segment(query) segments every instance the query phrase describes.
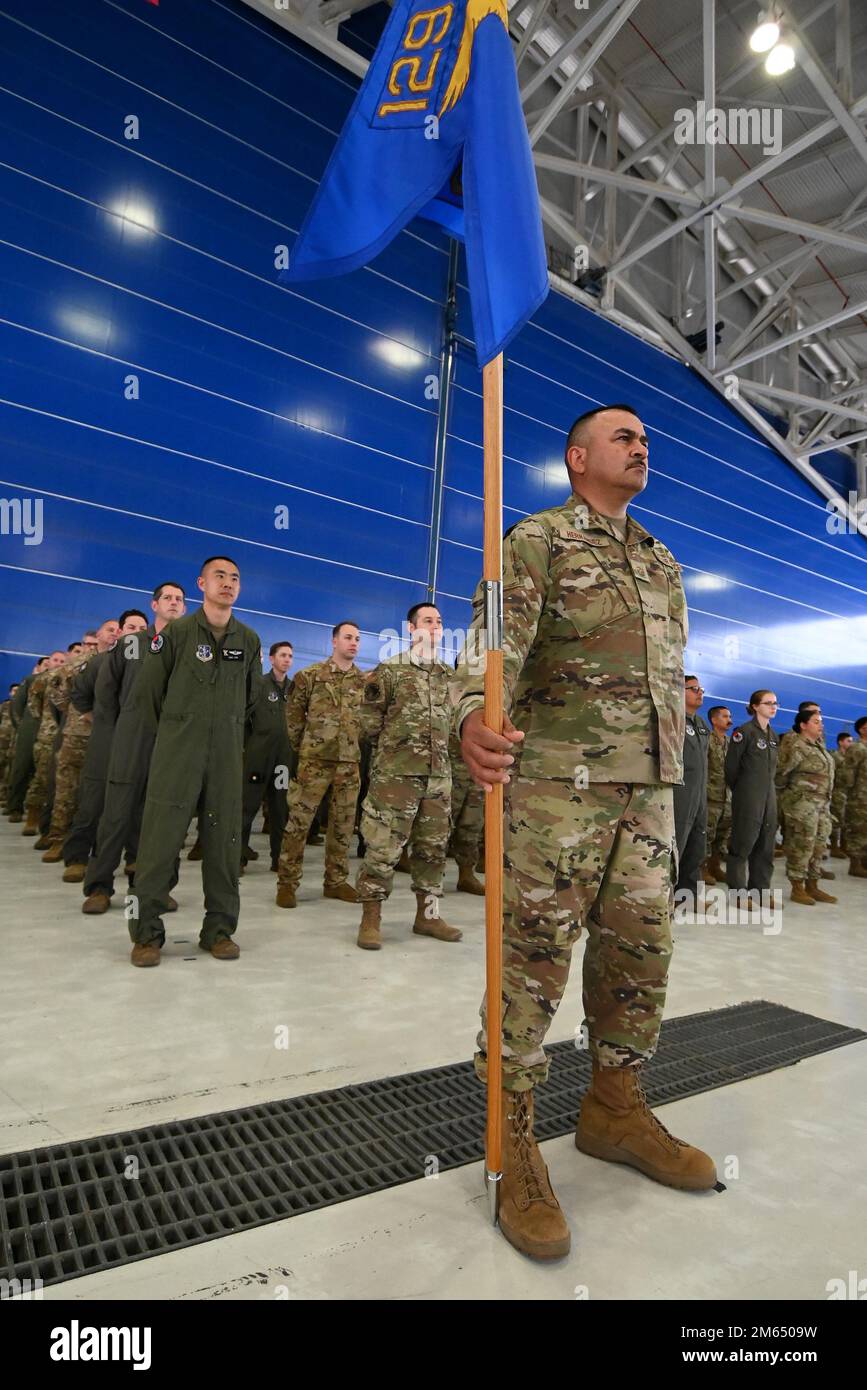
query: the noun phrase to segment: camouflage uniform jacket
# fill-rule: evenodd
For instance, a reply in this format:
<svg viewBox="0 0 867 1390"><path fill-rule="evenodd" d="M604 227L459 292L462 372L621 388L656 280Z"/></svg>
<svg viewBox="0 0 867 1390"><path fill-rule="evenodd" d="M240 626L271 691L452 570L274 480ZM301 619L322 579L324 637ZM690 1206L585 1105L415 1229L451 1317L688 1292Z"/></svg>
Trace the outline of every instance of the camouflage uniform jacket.
<svg viewBox="0 0 867 1390"><path fill-rule="evenodd" d="M409 652L404 651L381 663L366 676L361 713L362 734L376 745L374 771L377 775L450 777L449 740L451 725L449 699L450 668L438 660L424 662L411 659Z"/></svg>
<svg viewBox="0 0 867 1390"><path fill-rule="evenodd" d="M64 733L81 737L88 737L91 730L91 722L83 718L81 712L72 705L70 698L72 684L77 675L85 670L88 664L97 654L96 649L83 654L78 654L68 660L64 665L52 673L48 686L48 698L57 713L57 717L63 723Z"/></svg>
<svg viewBox="0 0 867 1390"><path fill-rule="evenodd" d="M802 794L808 800L820 800L823 804L829 801L833 787L835 771L832 755L823 747L800 736L794 736L786 740L778 761L775 777L776 787L779 792Z"/></svg>
<svg viewBox="0 0 867 1390"><path fill-rule="evenodd" d="M847 798L847 807L859 807L867 812L867 744L857 737L847 750L841 773L841 780L845 789Z"/></svg>
<svg viewBox="0 0 867 1390"><path fill-rule="evenodd" d="M723 803L730 798L730 792L726 785L725 778L725 759L727 747L727 738L723 735L719 735L712 728L708 743L708 777L707 796L709 802Z"/></svg>
<svg viewBox="0 0 867 1390"><path fill-rule="evenodd" d="M682 779L685 718L683 691L683 649L687 639L688 619L679 566L667 548L629 517L624 541L613 523L573 495L567 502L523 520L504 541L504 704L514 724L526 734L520 753L521 776L573 779L577 767L586 768L589 782L679 783ZM474 661L471 650L469 662L464 655L453 685L458 728L469 711L483 706L484 660ZM473 630L481 630L485 619L482 585L474 596Z"/></svg>
<svg viewBox="0 0 867 1390"><path fill-rule="evenodd" d="M40 673L35 677L27 698L28 709L37 726L37 738L43 740L52 736L58 728L59 718L55 709L48 698L49 682L59 668L51 668Z"/></svg>
<svg viewBox="0 0 867 1390"><path fill-rule="evenodd" d="M330 658L298 672L292 681L285 707L287 733L291 744L301 758L331 763L342 762L358 763L360 759L359 740L360 729L359 714L364 686L364 675L354 664L344 672Z"/></svg>

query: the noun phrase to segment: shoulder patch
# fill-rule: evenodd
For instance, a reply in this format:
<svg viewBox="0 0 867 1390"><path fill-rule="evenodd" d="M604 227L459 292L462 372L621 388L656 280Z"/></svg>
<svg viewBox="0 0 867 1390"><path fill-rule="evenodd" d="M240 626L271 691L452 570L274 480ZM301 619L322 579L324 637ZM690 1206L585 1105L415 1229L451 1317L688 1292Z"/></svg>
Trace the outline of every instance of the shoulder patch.
<svg viewBox="0 0 867 1390"><path fill-rule="evenodd" d="M380 699L381 695L381 688L377 682L368 682L365 687L364 697L366 702L374 702Z"/></svg>
<svg viewBox="0 0 867 1390"><path fill-rule="evenodd" d="M107 651L112 651L117 647L118 643L118 639L116 637Z"/></svg>
<svg viewBox="0 0 867 1390"><path fill-rule="evenodd" d="M162 650L164 643L164 637L160 634L156 634L150 642L150 650L155 654Z"/></svg>
<svg viewBox="0 0 867 1390"><path fill-rule="evenodd" d="M737 729L732 735L732 742L738 743L743 741L743 734Z"/></svg>

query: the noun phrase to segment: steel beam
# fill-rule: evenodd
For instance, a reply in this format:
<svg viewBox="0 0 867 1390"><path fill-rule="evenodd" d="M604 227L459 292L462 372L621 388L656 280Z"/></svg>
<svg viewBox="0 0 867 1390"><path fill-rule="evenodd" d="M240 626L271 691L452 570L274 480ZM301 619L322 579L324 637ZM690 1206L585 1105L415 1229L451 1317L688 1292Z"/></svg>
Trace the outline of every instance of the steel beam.
<svg viewBox="0 0 867 1390"><path fill-rule="evenodd" d="M794 333L786 334L770 345L754 349L731 362L728 371L737 371L747 364L765 357L770 353L780 350L792 342L802 340L859 314L867 312L867 299L848 305L837 313L829 316L817 323L805 325Z"/></svg>
<svg viewBox="0 0 867 1390"><path fill-rule="evenodd" d="M564 83L560 91L553 99L548 108L530 130L529 135L531 146L535 145L543 133L566 105L572 93L638 5L641 0L622 0L620 6L588 49L579 59L575 70ZM606 3L599 13L597 20L608 7Z"/></svg>
<svg viewBox="0 0 867 1390"><path fill-rule="evenodd" d="M622 174L616 170L534 150L533 159L537 167L593 182L611 185L639 195L650 195L655 198L668 200L696 209L701 208L702 200L697 194L687 191L681 191L658 181Z"/></svg>
<svg viewBox="0 0 867 1390"><path fill-rule="evenodd" d="M623 0L605 0L599 9L589 13L587 17L560 47L527 82L521 89L521 101L524 106L528 100L546 81L557 73L565 59L572 55L618 8Z"/></svg>

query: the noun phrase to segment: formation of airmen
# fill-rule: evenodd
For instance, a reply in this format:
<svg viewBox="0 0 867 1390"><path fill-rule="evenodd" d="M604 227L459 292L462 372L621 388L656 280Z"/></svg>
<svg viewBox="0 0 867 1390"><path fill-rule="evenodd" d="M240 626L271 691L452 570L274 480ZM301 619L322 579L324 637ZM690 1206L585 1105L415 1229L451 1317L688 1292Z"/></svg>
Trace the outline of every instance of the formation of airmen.
<svg viewBox="0 0 867 1390"><path fill-rule="evenodd" d="M671 1134L648 1106L639 1075L656 1050L666 1000L675 883L695 893L700 879L722 879L734 894L769 888L780 815L794 901L824 902L822 856L849 854L853 876L867 878L867 715L827 754L818 705L801 706L791 733L780 738L771 725L778 705L771 689L751 693L747 720L730 734L732 711L717 705L701 720L702 686L683 670L689 620L679 564L627 511L649 480L648 439L634 408L620 403L587 411L569 429L564 454L572 494L565 502L521 521L504 537L502 604L505 721L499 734L484 723L484 585L475 592L471 630L454 672L438 656L443 624L433 603L414 604L407 617L409 645L364 674L355 665L360 633L354 621L335 624L330 657L290 678L292 643L276 642L263 676L259 636L234 617L241 575L229 556L211 556L200 568L201 606L186 616L184 588L174 583L156 587L149 616L133 609L38 663L3 710L0 744L7 762L6 810L71 882L84 884L86 914L107 911L121 858L132 887L132 963L157 966L184 840L195 816L205 909L199 944L219 960L236 960L239 893L253 819L264 801L279 909L295 908L304 851L329 799L324 896L361 905L358 947L382 947L381 908L405 855L417 904L412 932L451 944L461 937L439 914L447 852L458 858L460 888L477 894L483 791L506 782L504 841L500 1232L516 1249L539 1261L560 1258L570 1250L570 1232L534 1135L534 1089L548 1078L544 1041L567 985L573 947L584 932L582 1035L593 1067L574 1130L576 1148L602 1161L626 1164L673 1190L708 1190L718 1182L713 1157ZM475 1067L487 1080L487 999L482 999ZM354 886L349 881L348 846L357 827L361 860Z"/></svg>
<svg viewBox="0 0 867 1390"><path fill-rule="evenodd" d="M684 780L674 794L676 838L679 860L677 887L685 904L697 905L700 882L725 884L730 890L748 890L744 906L756 907L771 887L774 856L785 856L792 902L805 906L838 901L820 885L836 875L822 865L825 858L849 858L849 876L867 879L867 715L854 720L854 733L839 732L833 753L826 748L821 707L810 699L800 703L791 730L778 735L770 725L778 707L775 693L767 688L752 692L745 708L750 718L728 735L733 722L731 708L717 704L708 710L709 726L698 713L705 695L696 675L685 675Z"/></svg>
<svg viewBox="0 0 867 1390"><path fill-rule="evenodd" d="M324 897L363 904L357 943L362 949L381 949L380 911L398 867L408 870L418 903L412 932L450 943L463 936L438 913L447 853L459 860L458 890L482 897L483 792L472 784L451 731L448 667L437 657L444 630L435 605L416 603L406 616L411 645L365 674L356 664L361 635L357 623L342 620L332 629L330 657L289 677L294 649L288 640L271 644L268 673L262 674L259 637L233 616L241 575L231 558L215 556L205 560L198 580L203 605L187 616L184 586L168 581L154 588L150 617L133 608L38 662L0 709L0 783L9 820L35 841L45 864L63 864L63 882L83 885L82 912L92 916L109 910L122 862L135 909L128 915L134 965L156 966L164 940L163 913L174 911L180 856L191 821L196 818L197 838L189 857L201 860L205 906L200 945L220 960L238 958L239 877L256 853L249 844L253 822L261 807L266 815L278 908L294 909L306 845L326 820ZM355 887L350 882L349 849L357 831L361 861Z"/></svg>

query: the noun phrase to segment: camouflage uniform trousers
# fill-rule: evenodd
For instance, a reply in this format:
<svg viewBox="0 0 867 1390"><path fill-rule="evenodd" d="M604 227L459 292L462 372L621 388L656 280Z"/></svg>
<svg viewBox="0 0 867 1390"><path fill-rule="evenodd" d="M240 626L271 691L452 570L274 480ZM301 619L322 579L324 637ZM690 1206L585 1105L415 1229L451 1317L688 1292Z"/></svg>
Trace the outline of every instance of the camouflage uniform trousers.
<svg viewBox="0 0 867 1390"><path fill-rule="evenodd" d="M0 729L0 790L4 789L11 762L11 756L14 745L15 728L8 719Z"/></svg>
<svg viewBox="0 0 867 1390"><path fill-rule="evenodd" d="M802 882L808 879L818 879L822 860L830 839L831 827L831 818L827 803L801 794L788 795L784 792L780 796L786 828L785 850L786 854L786 873L790 882Z"/></svg>
<svg viewBox="0 0 867 1390"><path fill-rule="evenodd" d="M731 825L731 802L729 798L724 802L708 801L707 818L706 848L708 856L716 855L723 860L728 856Z"/></svg>
<svg viewBox="0 0 867 1390"><path fill-rule="evenodd" d="M27 791L24 803L24 810L27 815L34 813L42 815L50 794L50 782L57 732L56 725L48 735L37 739L34 745L33 753L35 770Z"/></svg>
<svg viewBox="0 0 867 1390"><path fill-rule="evenodd" d="M867 856L867 803L856 796L848 795L846 805L845 832L844 836L847 853L856 857Z"/></svg>
<svg viewBox="0 0 867 1390"><path fill-rule="evenodd" d="M833 829L842 834L846 819L846 805L847 799L846 790L835 782L830 809Z"/></svg>
<svg viewBox="0 0 867 1390"><path fill-rule="evenodd" d="M53 840L64 840L71 826L76 807L80 779L88 744L89 734L69 734L64 737L60 751L57 756L55 775L55 792L49 836Z"/></svg>
<svg viewBox="0 0 867 1390"><path fill-rule="evenodd" d="M484 792L475 785L466 766L462 762L459 767L453 764L452 771L451 814L451 833L447 853L461 866L475 867L483 843L484 829Z"/></svg>
<svg viewBox="0 0 867 1390"><path fill-rule="evenodd" d="M442 896L446 851L450 834L451 776L404 775L388 778L374 774L362 809L361 836L365 845L365 855L356 879L356 886L362 901L387 900L392 888L394 871L406 843L410 843L411 882L413 891Z"/></svg>
<svg viewBox="0 0 867 1390"><path fill-rule="evenodd" d="M602 1066L629 1067L650 1060L656 1048L664 1007L671 950L674 853L673 793L670 785L595 783L578 791L571 781L520 778L511 785L505 820L502 1055L504 1088L525 1091L547 1078L548 1065L542 1044L566 988L573 948L584 926L588 932L583 965L583 1001L588 1043L592 1058ZM483 998L475 1066L481 1080L486 1081L486 1003Z"/></svg>
<svg viewBox="0 0 867 1390"><path fill-rule="evenodd" d="M349 875L349 849L354 827L360 780L359 764L355 762L327 762L303 758L299 760L296 778L289 785L287 792L287 819L278 862L278 884L296 890L301 880L303 857L308 831L327 790L332 789L326 837L324 883L327 888L347 882Z"/></svg>

